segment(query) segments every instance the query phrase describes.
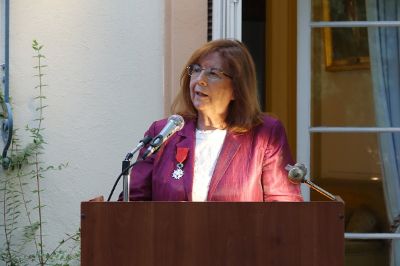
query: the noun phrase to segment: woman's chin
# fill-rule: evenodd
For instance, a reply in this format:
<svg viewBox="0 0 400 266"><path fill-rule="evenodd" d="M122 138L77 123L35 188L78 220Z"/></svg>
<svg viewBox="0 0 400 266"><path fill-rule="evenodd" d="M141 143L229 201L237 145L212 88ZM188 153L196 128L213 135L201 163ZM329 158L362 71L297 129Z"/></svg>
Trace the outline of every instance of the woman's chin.
<svg viewBox="0 0 400 266"><path fill-rule="evenodd" d="M206 109L208 104L203 101L195 101L197 100L193 101L193 105L197 111L207 110Z"/></svg>

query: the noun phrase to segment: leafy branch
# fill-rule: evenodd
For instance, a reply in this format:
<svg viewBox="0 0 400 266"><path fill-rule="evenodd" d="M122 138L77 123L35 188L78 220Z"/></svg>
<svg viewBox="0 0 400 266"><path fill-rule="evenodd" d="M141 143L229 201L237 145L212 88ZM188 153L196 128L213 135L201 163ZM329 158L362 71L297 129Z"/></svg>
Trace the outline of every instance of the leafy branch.
<svg viewBox="0 0 400 266"><path fill-rule="evenodd" d="M36 63L34 67L38 83L34 87L38 94L34 99L38 106L34 109L38 116L32 121L32 125L26 125L25 130L29 136L28 144L23 147L15 129L8 159L10 163L9 168L3 170L5 177L1 179L1 185L0 192L2 196L0 200L3 211L1 226L5 237L4 249L0 253L0 261L4 261L8 265L31 265L32 263L40 265L68 265L72 262L79 260L80 231L66 237L51 251L47 252L44 240L45 225L43 196L44 190L41 183L48 171L56 171L64 169L69 164L45 165L41 158L45 151L46 142L44 137L42 124L44 120L45 101L44 88L48 85L44 83L46 65L42 64L46 57L42 54L42 46L35 39L31 45L35 53L33 57ZM0 102L5 99L0 94ZM73 245L68 247L68 242Z"/></svg>

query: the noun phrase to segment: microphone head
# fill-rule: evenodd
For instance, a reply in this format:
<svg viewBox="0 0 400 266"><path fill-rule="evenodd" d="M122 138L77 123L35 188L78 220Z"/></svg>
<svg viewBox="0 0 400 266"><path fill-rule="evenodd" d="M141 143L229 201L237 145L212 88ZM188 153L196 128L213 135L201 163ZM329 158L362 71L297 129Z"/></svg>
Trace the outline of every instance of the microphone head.
<svg viewBox="0 0 400 266"><path fill-rule="evenodd" d="M182 129L184 125L184 120L182 116L178 115L174 115L170 116L167 123L157 136L154 137L150 143L150 145L145 153L143 154L142 158L143 160L147 158L150 155L157 151L162 144L170 137L176 132Z"/></svg>
<svg viewBox="0 0 400 266"><path fill-rule="evenodd" d="M169 121L173 122L176 126L175 132L176 131L178 131L182 129L184 125L184 120L182 116L175 114L173 115L172 115L168 118L168 122Z"/></svg>
<svg viewBox="0 0 400 266"><path fill-rule="evenodd" d="M298 163L297 163L293 166L291 166L289 165L284 168L289 171L288 173L288 177L291 182L296 183L300 183L304 182L306 174L307 174L307 169L304 164Z"/></svg>

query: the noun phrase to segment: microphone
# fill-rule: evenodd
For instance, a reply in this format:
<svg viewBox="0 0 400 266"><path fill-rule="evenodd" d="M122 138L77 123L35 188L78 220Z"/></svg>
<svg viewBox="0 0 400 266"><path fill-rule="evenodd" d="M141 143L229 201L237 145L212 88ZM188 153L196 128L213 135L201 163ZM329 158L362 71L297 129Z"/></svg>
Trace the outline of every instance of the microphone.
<svg viewBox="0 0 400 266"><path fill-rule="evenodd" d="M305 177L307 173L307 169L304 164L298 163L297 163L293 166L288 164L285 168L288 172L288 178L294 183L300 183L305 182Z"/></svg>
<svg viewBox="0 0 400 266"><path fill-rule="evenodd" d="M184 119L179 115L173 115L168 118L168 122L167 123L157 136L153 138L153 139L150 143L148 148L144 154L143 154L142 158L144 161L147 157L156 152L163 143L176 132L182 129L184 125Z"/></svg>
<svg viewBox="0 0 400 266"><path fill-rule="evenodd" d="M149 136L145 136L142 140L140 140L137 146L130 152L126 155L125 160L130 160L136 152L142 148L143 147L147 145L153 139Z"/></svg>
<svg viewBox="0 0 400 266"><path fill-rule="evenodd" d="M300 163L297 163L293 166L289 164L284 169L288 171L288 177L290 181L297 184L301 183L305 183L306 184L311 188L325 196L330 199L336 201L337 199L336 197L327 191L318 186L311 181L305 178L305 177L307 173L307 169L304 164Z"/></svg>

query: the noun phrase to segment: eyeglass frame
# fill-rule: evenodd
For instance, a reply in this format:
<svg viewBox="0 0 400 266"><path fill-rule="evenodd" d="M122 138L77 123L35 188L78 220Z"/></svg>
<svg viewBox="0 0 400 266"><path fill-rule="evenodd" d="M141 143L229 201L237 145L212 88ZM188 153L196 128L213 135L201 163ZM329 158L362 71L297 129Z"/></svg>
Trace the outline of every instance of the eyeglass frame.
<svg viewBox="0 0 400 266"><path fill-rule="evenodd" d="M233 77L229 74L228 74L221 69L213 67L208 68L204 68L199 64L190 64L190 65L186 67L188 74L191 78L192 76L196 77L199 76L203 70L205 71L205 75L209 81L217 81L223 79L219 74L225 75L227 77L233 79ZM194 66L198 66L201 71L194 75L193 74L193 67L196 67ZM209 75L213 73L215 73L215 74L218 78L219 79L213 78Z"/></svg>

